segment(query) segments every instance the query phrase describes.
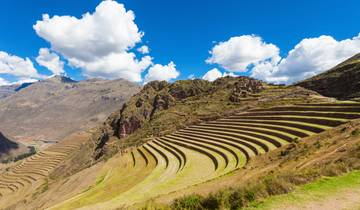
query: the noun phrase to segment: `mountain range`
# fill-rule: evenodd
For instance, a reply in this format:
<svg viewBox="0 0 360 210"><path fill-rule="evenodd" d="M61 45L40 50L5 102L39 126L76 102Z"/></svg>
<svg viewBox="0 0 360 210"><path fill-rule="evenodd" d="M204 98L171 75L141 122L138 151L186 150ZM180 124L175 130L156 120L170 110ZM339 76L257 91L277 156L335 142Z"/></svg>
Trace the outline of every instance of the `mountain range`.
<svg viewBox="0 0 360 210"><path fill-rule="evenodd" d="M25 85L16 85L1 87L2 93L2 99L0 99L0 127L2 132L14 140L27 144L35 143L40 145L45 142L55 142L60 140L71 133L89 128L104 120L112 112L119 108L129 98L140 90L140 86L122 79L116 80L91 79L78 82L63 76L55 76L48 79Z"/></svg>

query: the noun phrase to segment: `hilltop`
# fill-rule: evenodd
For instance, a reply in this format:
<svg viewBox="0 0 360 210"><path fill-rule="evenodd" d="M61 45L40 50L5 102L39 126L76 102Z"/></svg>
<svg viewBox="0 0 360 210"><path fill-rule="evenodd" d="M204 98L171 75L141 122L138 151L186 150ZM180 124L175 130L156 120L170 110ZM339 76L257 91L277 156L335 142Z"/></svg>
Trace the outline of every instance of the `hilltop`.
<svg viewBox="0 0 360 210"><path fill-rule="evenodd" d="M356 55L339 64L331 69L325 72L295 84L308 89L313 90L325 96L332 97L342 100L360 100L360 53Z"/></svg>
<svg viewBox="0 0 360 210"><path fill-rule="evenodd" d="M41 144L45 142L53 142L58 141L71 133L81 130L85 130L101 122L112 112L120 107L129 98L140 90L140 86L125 80L86 80L78 82L63 76L55 76L48 79L36 82L30 85L24 87L20 86L16 87L13 93L0 100L0 125L2 132L16 140L23 142Z"/></svg>

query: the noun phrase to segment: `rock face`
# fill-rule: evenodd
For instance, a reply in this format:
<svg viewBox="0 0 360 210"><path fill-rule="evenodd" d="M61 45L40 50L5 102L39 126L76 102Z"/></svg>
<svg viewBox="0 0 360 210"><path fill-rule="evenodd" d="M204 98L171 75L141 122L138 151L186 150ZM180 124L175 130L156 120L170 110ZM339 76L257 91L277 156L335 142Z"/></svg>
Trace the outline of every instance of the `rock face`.
<svg viewBox="0 0 360 210"><path fill-rule="evenodd" d="M239 102L243 99L258 93L262 91L264 88L264 87L261 81L256 80L252 80L248 78L242 77L239 81L235 83L231 94L229 100L233 102Z"/></svg>
<svg viewBox="0 0 360 210"><path fill-rule="evenodd" d="M123 105L122 109L118 112L113 113L108 119L106 123L113 132L113 134L119 138L124 138L138 129L141 128L144 123L152 119L155 113L166 110L175 105L182 102L188 98L193 97L199 97L211 94L216 91L221 90L232 92L229 100L238 101L246 97L250 94L259 93L263 88L263 82L246 77L239 77L237 78L225 78L219 79L213 82L209 82L204 80L187 80L177 81L171 84L164 81L161 82L157 81L151 82L144 86L141 91L130 99L127 103Z"/></svg>
<svg viewBox="0 0 360 210"><path fill-rule="evenodd" d="M332 97L342 100L347 100L351 99L356 100L360 100L360 54L358 54L329 70L323 73L298 83L296 85L315 91L325 96Z"/></svg>
<svg viewBox="0 0 360 210"><path fill-rule="evenodd" d="M103 121L114 111L121 108L124 102L140 90L140 85L123 80L109 80L93 79L78 82L66 77L56 76L45 80L40 81L21 89L15 93L0 100L0 125L1 131L12 138L17 141L30 141L59 140L71 133L84 129L90 128Z"/></svg>
<svg viewBox="0 0 360 210"><path fill-rule="evenodd" d="M132 133L136 130L141 127L143 123L151 119L156 112L169 109L170 107L175 105L177 101L180 101L186 98L198 95L210 91L210 83L203 80L186 80L184 81L177 81L172 84L170 84L164 81L154 81L147 84L140 92L130 99L127 103L123 105L122 109L118 112L109 117L108 122L117 137L123 138Z"/></svg>

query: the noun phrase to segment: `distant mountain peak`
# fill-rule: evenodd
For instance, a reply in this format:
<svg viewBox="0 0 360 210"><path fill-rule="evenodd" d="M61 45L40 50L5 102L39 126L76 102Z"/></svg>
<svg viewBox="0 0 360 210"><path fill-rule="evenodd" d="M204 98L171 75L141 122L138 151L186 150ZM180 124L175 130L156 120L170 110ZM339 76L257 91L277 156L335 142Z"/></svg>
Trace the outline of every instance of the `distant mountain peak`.
<svg viewBox="0 0 360 210"><path fill-rule="evenodd" d="M54 76L53 76L43 81L49 82L60 83L74 83L78 82L74 80L69 77L62 75L56 75Z"/></svg>

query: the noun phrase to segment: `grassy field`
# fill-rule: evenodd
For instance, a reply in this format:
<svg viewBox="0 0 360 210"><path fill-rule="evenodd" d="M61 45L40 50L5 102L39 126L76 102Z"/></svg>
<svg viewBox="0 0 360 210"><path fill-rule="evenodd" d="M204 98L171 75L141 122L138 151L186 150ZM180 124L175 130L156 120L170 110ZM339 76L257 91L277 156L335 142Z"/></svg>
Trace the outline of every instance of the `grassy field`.
<svg viewBox="0 0 360 210"><path fill-rule="evenodd" d="M345 209L359 209L360 205L360 199L355 200L348 197L349 193L353 196L360 196L360 171L357 170L338 177L325 177L313 183L307 184L298 188L293 192L288 194L275 196L270 197L260 202L253 203L245 210L254 210L277 209L313 209L317 206L323 209L330 204L334 207L330 209L336 209L341 206Z"/></svg>

